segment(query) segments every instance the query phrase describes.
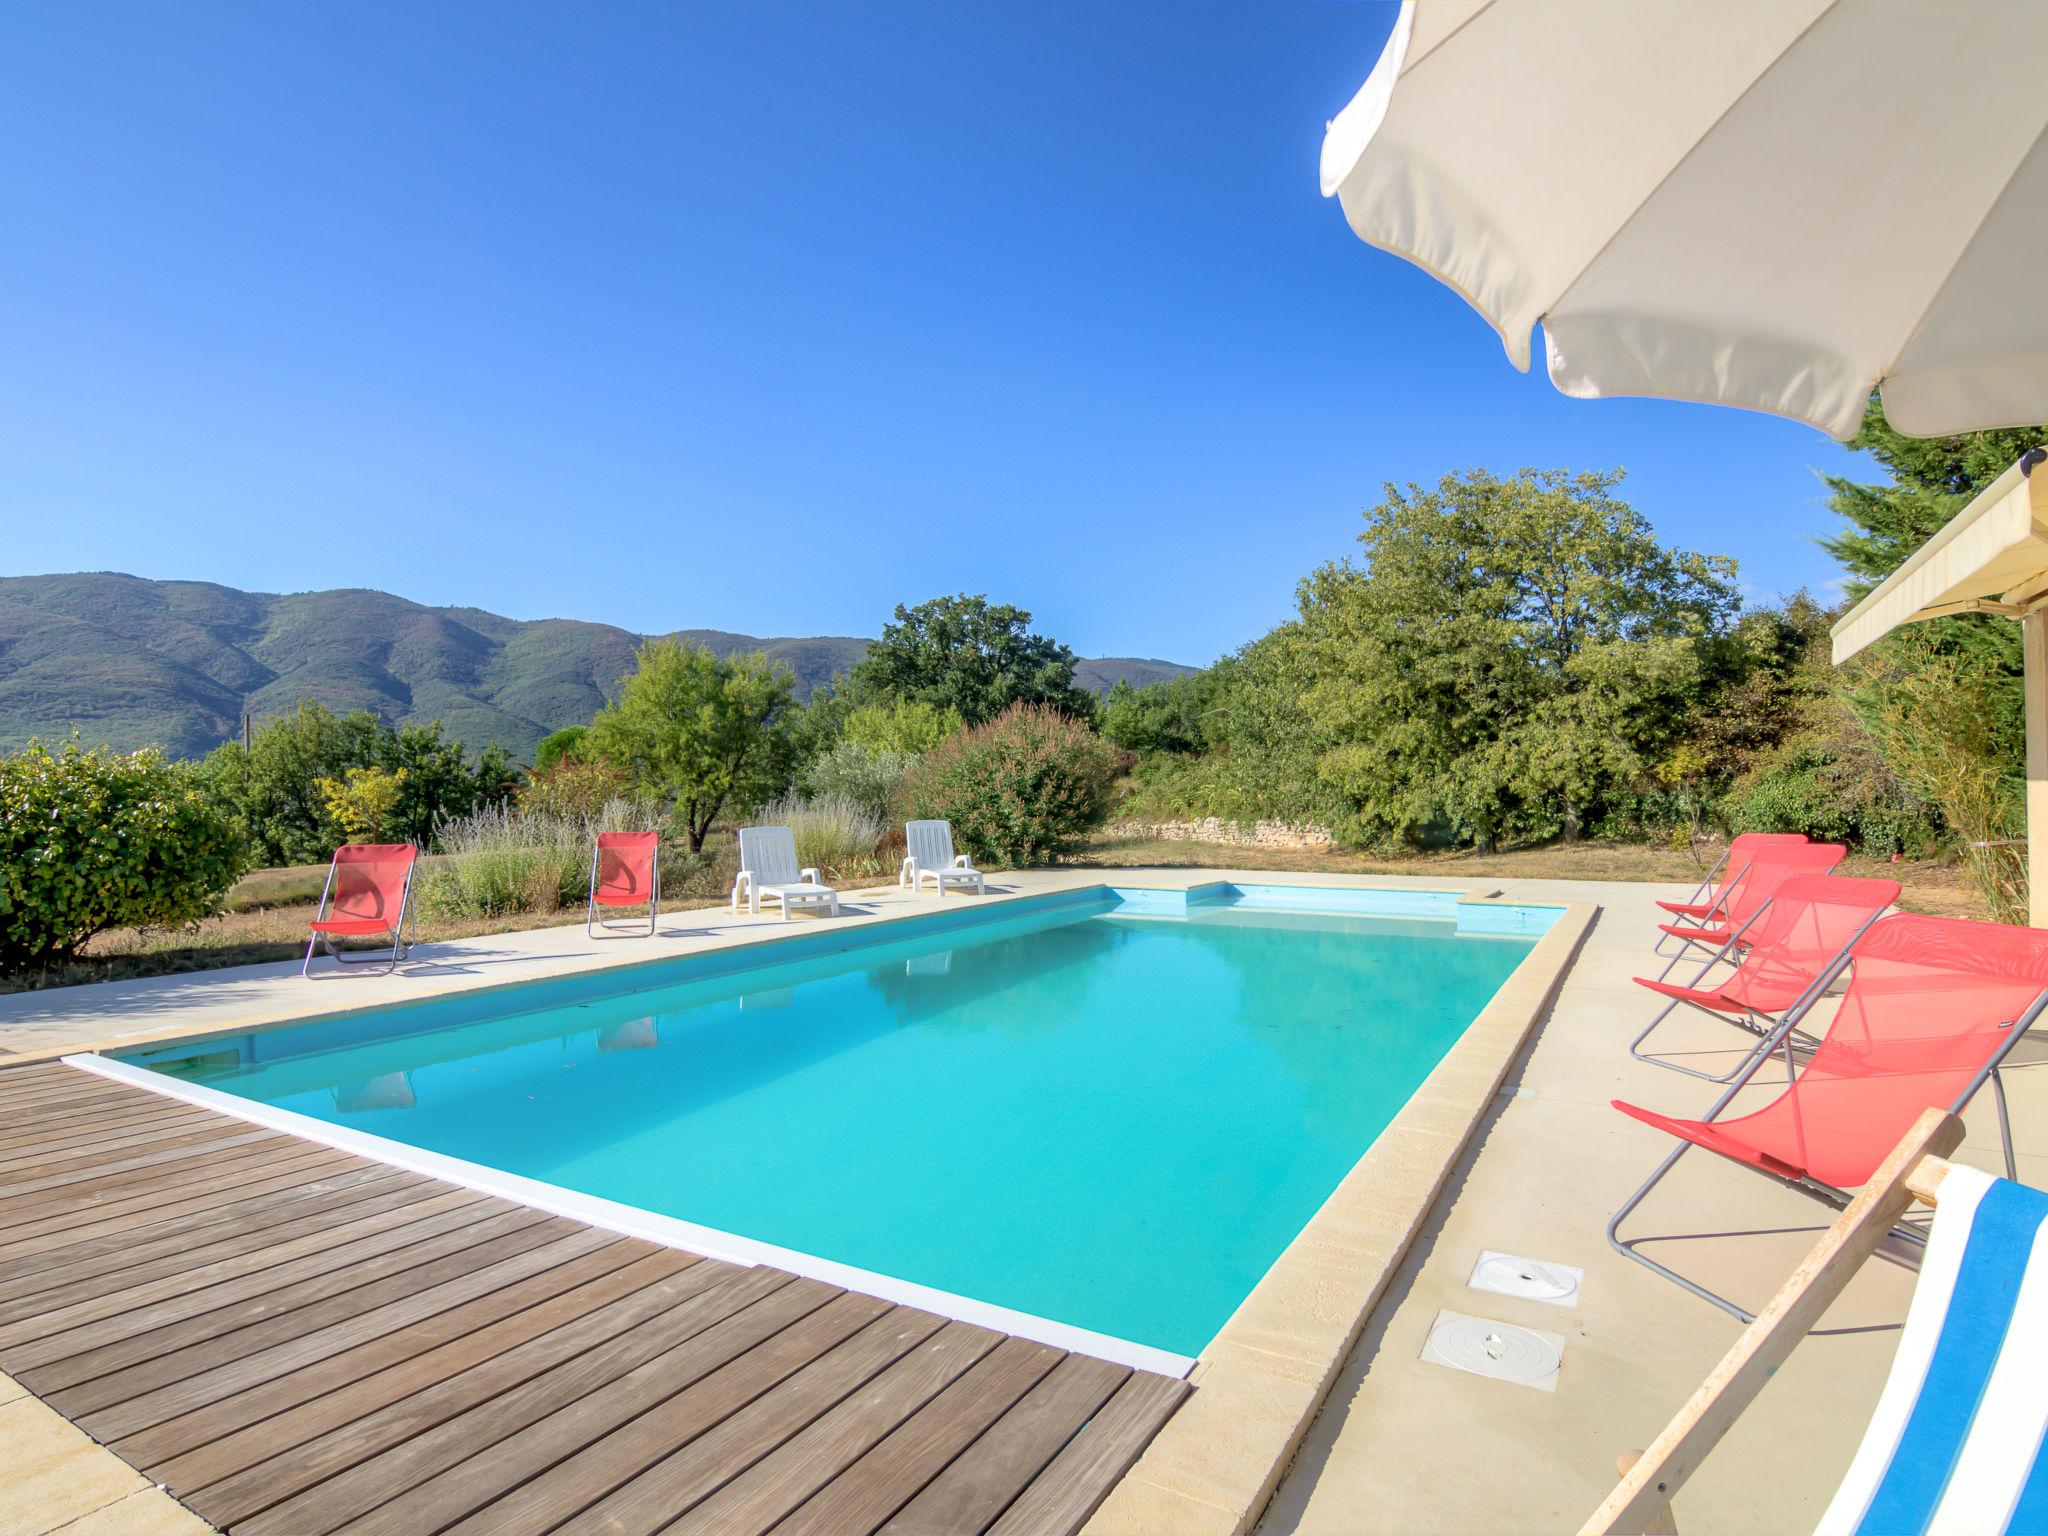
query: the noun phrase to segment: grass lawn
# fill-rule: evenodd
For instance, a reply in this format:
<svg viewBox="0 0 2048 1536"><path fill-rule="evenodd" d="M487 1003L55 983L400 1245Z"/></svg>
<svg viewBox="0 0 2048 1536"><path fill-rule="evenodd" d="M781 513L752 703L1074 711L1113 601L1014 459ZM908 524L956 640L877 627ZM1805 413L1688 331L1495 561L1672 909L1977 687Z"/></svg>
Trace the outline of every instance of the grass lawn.
<svg viewBox="0 0 2048 1536"><path fill-rule="evenodd" d="M1386 858L1351 853L1245 847L1229 844L1102 837L1071 861L1085 867L1201 867L1462 878L1532 878L1697 883L1706 865L1684 851L1645 845L1584 842L1484 855L1464 851ZM299 959L327 869L319 865L254 871L229 892L224 913L189 929L109 932L96 938L78 960L37 976L0 978L0 992ZM1989 912L1960 869L1941 861L1882 862L1850 858L1843 873L1897 878L1905 888L1901 904L1907 910L1982 918ZM450 939L583 921L581 906L571 910L513 913L494 919L421 922L422 939ZM701 909L723 904L732 873L724 864L709 864L664 911Z"/></svg>

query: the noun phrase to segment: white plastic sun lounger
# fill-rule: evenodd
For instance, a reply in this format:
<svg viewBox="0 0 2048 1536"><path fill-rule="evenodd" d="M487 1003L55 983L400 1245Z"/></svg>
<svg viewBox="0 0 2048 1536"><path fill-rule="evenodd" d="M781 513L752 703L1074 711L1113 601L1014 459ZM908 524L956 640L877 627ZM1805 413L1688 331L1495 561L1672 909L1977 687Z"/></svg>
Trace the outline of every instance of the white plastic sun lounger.
<svg viewBox="0 0 2048 1536"><path fill-rule="evenodd" d="M986 894L985 874L973 867L970 855L954 854L950 824L947 820L910 821L905 827L907 854L899 873L899 886L907 885L916 893L925 881L933 882L942 898L949 885Z"/></svg>
<svg viewBox="0 0 2048 1536"><path fill-rule="evenodd" d="M731 904L735 912L744 898L749 912L758 914L764 902L779 906L786 921L795 906L823 906L832 917L841 914L837 891L822 883L817 868L798 868L793 833L787 826L746 827L739 830L740 868L732 891Z"/></svg>
<svg viewBox="0 0 2048 1536"><path fill-rule="evenodd" d="M2048 1194L1945 1159L1963 1137L1962 1121L1940 1110L1928 1110L1661 1436L1638 1458L1624 1457L1624 1479L1582 1530L1583 1536L1672 1530L1667 1503L1914 1201L1934 1206L1934 1222L1894 1361L1859 1449L1817 1528L1819 1536L1884 1536L1900 1532L1990 1536L2048 1529L2048 1466L2042 1455L2048 1410Z"/></svg>

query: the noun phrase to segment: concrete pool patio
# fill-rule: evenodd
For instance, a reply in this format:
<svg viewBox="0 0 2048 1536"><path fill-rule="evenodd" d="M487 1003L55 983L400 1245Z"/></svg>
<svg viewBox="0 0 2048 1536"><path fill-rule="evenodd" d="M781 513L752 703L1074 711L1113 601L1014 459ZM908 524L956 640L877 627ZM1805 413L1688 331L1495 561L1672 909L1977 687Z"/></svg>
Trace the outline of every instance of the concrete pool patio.
<svg viewBox="0 0 2048 1536"><path fill-rule="evenodd" d="M1648 1016L1649 997L1627 981L1645 962L1652 899L1669 888L1585 882L1412 880L1212 870L1068 870L1001 876L997 884L1017 895L1095 884L1183 887L1213 880L1461 891L1470 897L1568 908L1541 974L1518 972L1411 1104L1310 1226L1323 1233L1261 1284L1192 1373L1194 1393L1092 1517L1092 1531L1241 1530L1258 1517L1270 1531L1547 1530L1575 1527L1611 1485L1615 1453L1647 1441L1737 1334L1734 1321L1610 1252L1602 1235L1607 1218L1662 1153L1658 1135L1607 1108L1617 1094L1670 1112L1698 1112L1712 1096L1702 1084L1631 1061L1624 1044ZM706 911L666 914L655 939L590 945L574 927L425 946L399 975L305 983L286 965L0 997L0 1068L108 1045L246 1029L298 1017L685 953L817 927ZM1875 1330L1815 1339L1800 1350L1753 1414L1695 1479L1680 1505L1685 1530L1790 1529L1810 1524L1849 1456L1888 1361L1911 1275L1880 1264L1855 1283L1831 1316ZM1687 1267L1751 1303L1768 1294L1824 1224L1821 1209L1729 1167L1691 1158L1637 1219L1641 1231L1672 1234ZM1567 1342L1555 1392L1539 1392L1422 1362L1421 1347L1440 1308L1562 1333ZM1482 1248L1584 1267L1580 1305L1568 1310L1471 1290L1465 1282ZM76 1445L111 1464L102 1479L75 1479L83 1509L39 1479L36 1509L0 1498L0 1532L55 1529L147 1487L115 1457ZM2023 1180L2048 1180L2041 1074L2014 1072L2010 1085ZM852 893L856 925L938 908L940 899L884 890ZM1672 1030L1673 1050L1715 1051L1732 1040L1709 1023ZM1996 1132L1978 1112L1963 1158L1992 1166ZM0 1412L46 1408L0 1385ZM1550 1002L1554 972L1568 961L1561 992Z"/></svg>

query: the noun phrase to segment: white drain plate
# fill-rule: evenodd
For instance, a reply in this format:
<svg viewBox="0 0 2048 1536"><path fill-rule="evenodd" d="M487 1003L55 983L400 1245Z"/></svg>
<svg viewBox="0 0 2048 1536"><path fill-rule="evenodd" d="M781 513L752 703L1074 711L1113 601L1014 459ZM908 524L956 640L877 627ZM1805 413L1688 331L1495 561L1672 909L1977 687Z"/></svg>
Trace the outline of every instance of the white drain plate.
<svg viewBox="0 0 2048 1536"><path fill-rule="evenodd" d="M1468 1285L1474 1289L1567 1307L1577 1306L1584 1272L1582 1268L1483 1249L1468 1279Z"/></svg>
<svg viewBox="0 0 2048 1536"><path fill-rule="evenodd" d="M1420 1358L1450 1368L1544 1391L1555 1391L1565 1342L1560 1335L1442 1310L1432 1325Z"/></svg>

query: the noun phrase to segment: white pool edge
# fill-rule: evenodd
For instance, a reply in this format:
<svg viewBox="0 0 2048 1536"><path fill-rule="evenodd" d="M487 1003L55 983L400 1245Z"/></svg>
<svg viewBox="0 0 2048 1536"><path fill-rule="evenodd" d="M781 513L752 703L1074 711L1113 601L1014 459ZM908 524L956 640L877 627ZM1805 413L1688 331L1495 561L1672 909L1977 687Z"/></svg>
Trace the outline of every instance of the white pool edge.
<svg viewBox="0 0 2048 1536"><path fill-rule="evenodd" d="M60 1057L65 1065L382 1163L627 1236L741 1265L765 1265L888 1301L1139 1370L1181 1379L1197 1364L1195 1358L682 1220L282 1109L90 1053Z"/></svg>

